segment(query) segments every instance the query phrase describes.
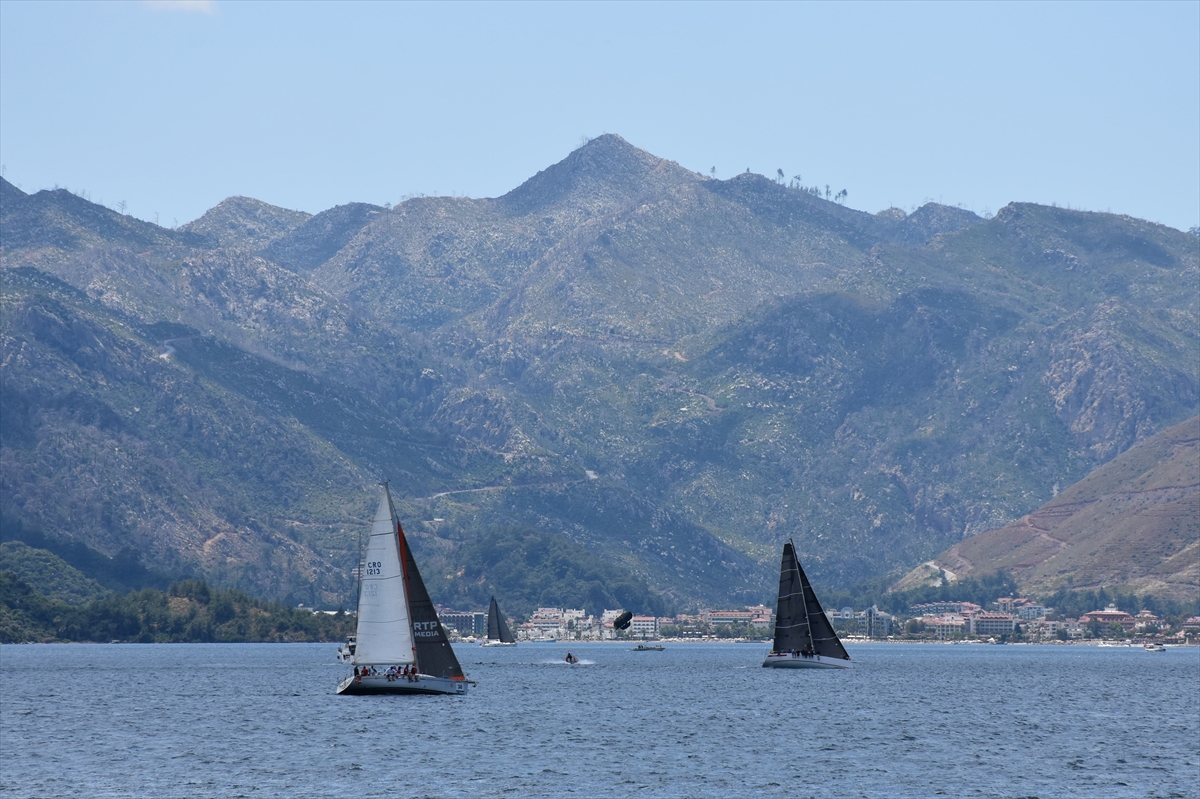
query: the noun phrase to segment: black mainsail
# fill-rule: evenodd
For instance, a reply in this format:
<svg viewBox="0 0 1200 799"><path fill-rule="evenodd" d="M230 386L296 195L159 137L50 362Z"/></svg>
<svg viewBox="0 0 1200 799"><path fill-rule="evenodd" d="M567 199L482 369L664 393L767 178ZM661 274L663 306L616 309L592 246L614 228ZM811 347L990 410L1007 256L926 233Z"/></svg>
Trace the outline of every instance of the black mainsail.
<svg viewBox="0 0 1200 799"><path fill-rule="evenodd" d="M487 621L487 640L503 643L517 643L503 615L500 613L496 599L492 595L489 607Z"/></svg>
<svg viewBox="0 0 1200 799"><path fill-rule="evenodd" d="M439 677L461 680L465 679L463 672L444 631L420 574L401 526L397 522L397 530L412 623L415 660L421 673Z"/></svg>
<svg viewBox="0 0 1200 799"><path fill-rule="evenodd" d="M820 604L798 560L793 543L789 541L784 546L782 559L773 651L777 653L796 652L803 654L846 660L850 659Z"/></svg>

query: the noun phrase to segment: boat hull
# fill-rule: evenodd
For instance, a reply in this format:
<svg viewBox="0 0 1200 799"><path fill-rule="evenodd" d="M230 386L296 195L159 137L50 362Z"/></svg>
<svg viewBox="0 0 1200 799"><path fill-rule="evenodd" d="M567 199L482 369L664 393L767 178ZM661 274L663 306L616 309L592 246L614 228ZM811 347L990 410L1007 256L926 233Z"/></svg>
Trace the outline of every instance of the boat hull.
<svg viewBox="0 0 1200 799"><path fill-rule="evenodd" d="M485 641L479 645L485 647L512 646L517 646L516 642Z"/></svg>
<svg viewBox="0 0 1200 799"><path fill-rule="evenodd" d="M805 657L798 654L793 655L789 653L777 654L772 653L767 655L762 665L769 668L802 669L849 669L854 667L852 661L814 655L810 657Z"/></svg>
<svg viewBox="0 0 1200 799"><path fill-rule="evenodd" d="M389 678L383 675L362 677L348 677L337 687L337 694L356 695L395 694L450 695L465 695L468 690L469 681L422 675L411 681L404 676Z"/></svg>

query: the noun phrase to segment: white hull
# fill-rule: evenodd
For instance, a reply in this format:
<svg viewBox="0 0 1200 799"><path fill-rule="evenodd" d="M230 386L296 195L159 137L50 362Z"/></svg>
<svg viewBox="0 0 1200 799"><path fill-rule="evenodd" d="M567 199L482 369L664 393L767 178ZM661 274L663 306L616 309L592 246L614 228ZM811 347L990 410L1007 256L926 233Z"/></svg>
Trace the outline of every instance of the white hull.
<svg viewBox="0 0 1200 799"><path fill-rule="evenodd" d="M770 653L763 662L763 667L798 669L849 669L853 667L853 663L848 660L824 657L817 655L807 657L797 654L784 653L780 654Z"/></svg>
<svg viewBox="0 0 1200 799"><path fill-rule="evenodd" d="M337 690L338 694L360 695L375 694L442 694L463 695L467 693L469 681L422 675L412 680L402 676L389 677L382 675L359 677L351 676L342 681Z"/></svg>
<svg viewBox="0 0 1200 799"><path fill-rule="evenodd" d="M514 646L517 646L516 642L504 642L487 640L479 644L484 647Z"/></svg>

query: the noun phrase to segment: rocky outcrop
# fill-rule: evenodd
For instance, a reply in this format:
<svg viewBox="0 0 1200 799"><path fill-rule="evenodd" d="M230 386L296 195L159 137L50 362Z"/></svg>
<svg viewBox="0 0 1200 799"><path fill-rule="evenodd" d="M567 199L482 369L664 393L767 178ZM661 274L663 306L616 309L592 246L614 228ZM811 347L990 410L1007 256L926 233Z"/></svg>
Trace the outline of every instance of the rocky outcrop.
<svg viewBox="0 0 1200 799"><path fill-rule="evenodd" d="M285 209L246 197L238 196L226 199L197 219L182 226L182 230L206 236L220 247L259 250L306 222L312 215L304 212Z"/></svg>

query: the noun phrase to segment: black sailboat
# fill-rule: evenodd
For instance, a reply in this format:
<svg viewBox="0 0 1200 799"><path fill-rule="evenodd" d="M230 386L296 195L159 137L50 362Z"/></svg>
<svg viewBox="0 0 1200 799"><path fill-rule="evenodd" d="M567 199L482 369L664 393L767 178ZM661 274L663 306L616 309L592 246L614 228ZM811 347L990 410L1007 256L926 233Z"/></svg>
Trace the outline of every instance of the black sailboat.
<svg viewBox="0 0 1200 799"><path fill-rule="evenodd" d="M852 664L849 656L837 636L796 556L794 545L790 540L784 546L782 559L773 649L763 662L763 667L796 668L850 668Z"/></svg>
<svg viewBox="0 0 1200 799"><path fill-rule="evenodd" d="M482 646L509 646L516 645L516 640L511 631L505 618L499 609L496 599L492 596L490 602L487 619L487 634Z"/></svg>

